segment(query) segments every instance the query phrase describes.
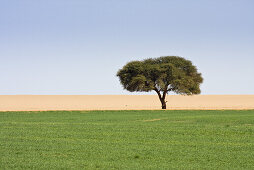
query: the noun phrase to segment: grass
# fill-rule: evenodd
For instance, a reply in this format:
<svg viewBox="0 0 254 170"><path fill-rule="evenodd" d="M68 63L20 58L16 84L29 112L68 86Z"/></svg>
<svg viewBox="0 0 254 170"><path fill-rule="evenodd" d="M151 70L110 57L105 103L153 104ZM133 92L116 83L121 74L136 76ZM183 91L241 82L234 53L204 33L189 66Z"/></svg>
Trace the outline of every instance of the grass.
<svg viewBox="0 0 254 170"><path fill-rule="evenodd" d="M230 111L56 111L34 112L0 112L0 169L254 169L254 110L238 111Z"/></svg>

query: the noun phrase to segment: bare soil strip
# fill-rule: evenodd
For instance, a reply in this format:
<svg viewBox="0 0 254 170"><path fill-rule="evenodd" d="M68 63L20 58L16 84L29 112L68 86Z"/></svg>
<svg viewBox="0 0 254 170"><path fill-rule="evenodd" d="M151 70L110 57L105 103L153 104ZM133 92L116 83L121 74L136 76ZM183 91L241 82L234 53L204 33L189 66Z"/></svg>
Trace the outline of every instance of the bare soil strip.
<svg viewBox="0 0 254 170"><path fill-rule="evenodd" d="M161 105L157 95L0 95L0 111L32 111L55 110L154 110L161 109ZM167 98L167 109L174 110L218 110L226 109L235 110L250 109L254 109L254 95L201 95L191 96L169 95Z"/></svg>
<svg viewBox="0 0 254 170"><path fill-rule="evenodd" d="M144 122L149 122L158 121L162 119L152 119L150 120L144 120Z"/></svg>

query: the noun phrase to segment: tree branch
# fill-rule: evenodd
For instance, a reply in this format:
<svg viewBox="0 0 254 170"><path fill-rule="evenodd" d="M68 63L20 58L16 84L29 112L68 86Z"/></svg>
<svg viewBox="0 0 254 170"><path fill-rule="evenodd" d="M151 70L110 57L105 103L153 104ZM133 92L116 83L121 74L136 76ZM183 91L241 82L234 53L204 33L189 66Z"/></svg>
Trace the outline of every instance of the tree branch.
<svg viewBox="0 0 254 170"><path fill-rule="evenodd" d="M171 88L167 89L167 92L174 90L172 89L174 88Z"/></svg>
<svg viewBox="0 0 254 170"><path fill-rule="evenodd" d="M154 88L154 89L158 95L161 101L162 97L160 92L155 86Z"/></svg>
<svg viewBox="0 0 254 170"><path fill-rule="evenodd" d="M168 88L169 84L167 84L164 89L162 98L164 99L162 100L165 100L167 92L168 92Z"/></svg>

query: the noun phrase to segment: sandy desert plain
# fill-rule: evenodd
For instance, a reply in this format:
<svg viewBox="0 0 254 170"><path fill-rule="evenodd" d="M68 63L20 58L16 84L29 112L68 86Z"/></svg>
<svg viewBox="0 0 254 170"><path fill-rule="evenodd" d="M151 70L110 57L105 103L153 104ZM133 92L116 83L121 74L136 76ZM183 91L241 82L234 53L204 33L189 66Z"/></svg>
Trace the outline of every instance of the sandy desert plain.
<svg viewBox="0 0 254 170"><path fill-rule="evenodd" d="M0 95L0 111L31 111L54 110L156 110L161 108L161 105L157 95ZM167 95L167 109L174 110L212 110L229 109L231 110L254 109L254 95L197 95L191 96L171 95Z"/></svg>

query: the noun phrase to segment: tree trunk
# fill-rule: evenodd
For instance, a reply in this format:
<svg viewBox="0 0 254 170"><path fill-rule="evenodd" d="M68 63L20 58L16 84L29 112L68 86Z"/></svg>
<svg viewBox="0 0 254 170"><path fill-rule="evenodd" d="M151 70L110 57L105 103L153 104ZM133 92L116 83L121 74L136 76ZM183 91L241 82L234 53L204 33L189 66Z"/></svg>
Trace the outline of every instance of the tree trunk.
<svg viewBox="0 0 254 170"><path fill-rule="evenodd" d="M164 91L162 96L160 92L157 88L154 89L158 95L162 105L162 109L166 109L166 103L165 99L166 97L167 91Z"/></svg>
<svg viewBox="0 0 254 170"><path fill-rule="evenodd" d="M162 109L166 109L166 104L165 99L161 99Z"/></svg>

